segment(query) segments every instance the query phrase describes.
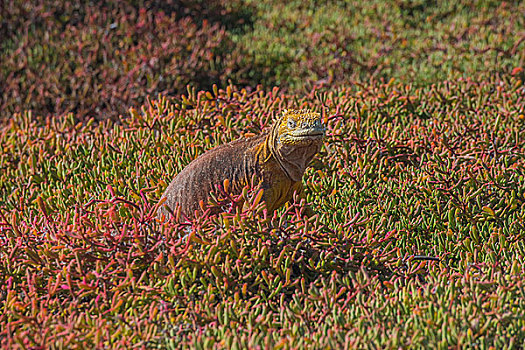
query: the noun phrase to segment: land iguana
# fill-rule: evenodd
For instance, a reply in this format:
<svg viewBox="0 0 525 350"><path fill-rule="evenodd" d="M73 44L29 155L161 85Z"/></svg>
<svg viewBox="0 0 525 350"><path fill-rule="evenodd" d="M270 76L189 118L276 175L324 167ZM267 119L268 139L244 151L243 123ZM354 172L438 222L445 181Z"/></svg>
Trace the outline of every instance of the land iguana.
<svg viewBox="0 0 525 350"><path fill-rule="evenodd" d="M309 163L320 149L326 130L319 114L306 109L300 110L285 110L280 118L271 126L270 130L259 135L234 141L208 151L198 157L187 166L174 178L165 191L161 199L166 198L159 210L159 217L168 217L175 209L178 203L182 214L187 217L192 217L195 211L199 210L201 200L206 204L210 194L227 179L229 183L229 192L234 195L242 193L243 188L252 183L253 176L263 191L262 199L266 204L267 210L271 213L293 199L294 192L300 197L304 197L302 177ZM314 214L311 208L306 208L305 214L310 217ZM214 207L212 214L220 212L222 208Z"/></svg>

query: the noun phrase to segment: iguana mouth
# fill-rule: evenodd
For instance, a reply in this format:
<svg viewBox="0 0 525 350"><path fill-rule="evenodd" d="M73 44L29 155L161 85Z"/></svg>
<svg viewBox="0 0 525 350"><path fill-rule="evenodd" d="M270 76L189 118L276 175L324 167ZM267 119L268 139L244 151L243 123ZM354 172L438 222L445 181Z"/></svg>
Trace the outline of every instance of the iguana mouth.
<svg viewBox="0 0 525 350"><path fill-rule="evenodd" d="M325 136L325 131L327 130L323 127L317 127L315 128L304 129L302 130L297 130L291 133L290 132L290 137L295 138L302 139L306 139L310 138L312 139L321 138Z"/></svg>
<svg viewBox="0 0 525 350"><path fill-rule="evenodd" d="M301 140L320 139L324 137L324 134L307 134L303 135L291 135L291 138L294 139Z"/></svg>

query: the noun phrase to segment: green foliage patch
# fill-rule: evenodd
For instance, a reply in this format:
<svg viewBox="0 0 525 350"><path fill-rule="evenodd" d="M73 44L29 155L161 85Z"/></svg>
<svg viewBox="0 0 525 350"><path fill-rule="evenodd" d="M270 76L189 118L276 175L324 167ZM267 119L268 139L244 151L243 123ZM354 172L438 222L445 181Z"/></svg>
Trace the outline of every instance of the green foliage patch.
<svg viewBox="0 0 525 350"><path fill-rule="evenodd" d="M72 111L76 119L85 121L92 117L101 120L126 115L129 107L140 108L148 95L180 96L188 83L200 90L210 90L214 83L225 89L229 82L252 90L260 83L267 89L277 86L290 92L308 93L314 86L343 87L358 84L369 84L371 79L389 81L392 77L404 83L427 86L435 82L463 78L491 81L509 75L514 68L524 66L525 3L518 1L425 1L421 0L359 1L297 1L277 2L272 0L198 1L96 1L83 4L59 0L27 1L8 1L0 16L0 56L0 117L31 109L37 115L59 115Z"/></svg>
<svg viewBox="0 0 525 350"><path fill-rule="evenodd" d="M74 114L63 118L38 118L28 112L9 119L0 128L0 341L3 347L128 348L132 347L163 348L346 347L510 348L520 346L525 339L525 299L523 278L525 250L524 89L518 73L495 82L466 79L420 87L393 81L331 90L314 89L301 97L275 90L250 92L234 86L198 92L191 88L179 99L158 98L114 122L77 122ZM311 108L322 113L329 129L325 145L304 178L308 202L319 214L308 220L300 218L305 203L293 203L271 217L248 189L243 195L249 204L246 210L213 218L203 214L191 224L178 221L159 223L155 218L157 202L168 181L194 158L217 145L259 132L269 126L283 107Z"/></svg>

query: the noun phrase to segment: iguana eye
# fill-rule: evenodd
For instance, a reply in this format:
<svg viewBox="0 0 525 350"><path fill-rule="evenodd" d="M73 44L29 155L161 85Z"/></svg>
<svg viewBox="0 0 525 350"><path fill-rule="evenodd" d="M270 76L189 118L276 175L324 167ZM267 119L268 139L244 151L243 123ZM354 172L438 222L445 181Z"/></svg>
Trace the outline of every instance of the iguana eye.
<svg viewBox="0 0 525 350"><path fill-rule="evenodd" d="M288 119L287 126L289 128L294 128L296 127L296 123L295 120L291 119Z"/></svg>

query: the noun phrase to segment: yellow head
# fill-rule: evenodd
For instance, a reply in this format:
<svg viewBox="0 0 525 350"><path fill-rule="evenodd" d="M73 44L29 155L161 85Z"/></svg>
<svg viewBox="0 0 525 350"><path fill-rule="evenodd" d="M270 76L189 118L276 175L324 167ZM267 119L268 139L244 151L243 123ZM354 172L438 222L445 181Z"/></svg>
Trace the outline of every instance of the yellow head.
<svg viewBox="0 0 525 350"><path fill-rule="evenodd" d="M321 142L324 137L326 129L322 122L320 113L313 112L307 109L300 110L284 110L283 114L278 123L278 130L277 142L286 145L294 145L301 146Z"/></svg>

